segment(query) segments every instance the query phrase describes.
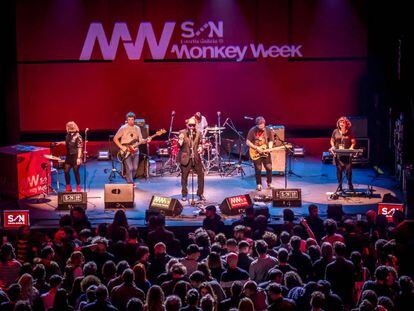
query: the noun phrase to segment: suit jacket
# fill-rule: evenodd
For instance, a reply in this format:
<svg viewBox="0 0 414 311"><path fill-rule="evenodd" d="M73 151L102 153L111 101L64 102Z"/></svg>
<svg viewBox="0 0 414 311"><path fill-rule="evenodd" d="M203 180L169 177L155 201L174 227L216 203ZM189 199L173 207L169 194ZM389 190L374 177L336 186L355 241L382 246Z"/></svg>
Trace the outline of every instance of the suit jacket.
<svg viewBox="0 0 414 311"><path fill-rule="evenodd" d="M184 134L184 140L182 146L181 145L177 156L177 160L181 165L186 166L190 163L191 153L191 143L188 130L184 129L179 132L179 134ZM196 131L195 135L193 137L193 141L192 148L193 146L194 158L196 164L201 163L201 158L197 151L198 146L201 145L202 141L202 135L200 131Z"/></svg>

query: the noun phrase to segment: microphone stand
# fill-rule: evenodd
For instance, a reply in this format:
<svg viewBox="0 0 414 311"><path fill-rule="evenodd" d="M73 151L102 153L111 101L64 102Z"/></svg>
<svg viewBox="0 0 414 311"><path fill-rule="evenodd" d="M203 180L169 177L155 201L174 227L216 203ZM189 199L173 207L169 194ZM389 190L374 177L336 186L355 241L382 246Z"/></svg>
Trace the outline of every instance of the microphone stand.
<svg viewBox="0 0 414 311"><path fill-rule="evenodd" d="M194 153L193 144L193 133L191 129L189 130L190 146L190 161L191 169L190 167L191 173L191 200L190 205L193 206L195 205L194 194L194 177L195 157Z"/></svg>
<svg viewBox="0 0 414 311"><path fill-rule="evenodd" d="M232 173L236 170L237 170L237 174L241 173L240 174L242 178L246 175L244 170L241 165L242 165L241 154L242 156L242 142L246 140L245 139L243 135L238 131L237 130L233 122L229 117L227 121L223 124L224 127L227 123L227 126L238 136L239 142L239 153L238 162L232 170L225 175L227 176L231 176Z"/></svg>
<svg viewBox="0 0 414 311"><path fill-rule="evenodd" d="M89 130L87 127L85 130L85 137L84 144L83 157L84 175L84 192L86 192L86 188L87 182L86 183L87 171L86 163L87 161L87 142L88 142L87 138L87 134Z"/></svg>
<svg viewBox="0 0 414 311"><path fill-rule="evenodd" d="M168 138L168 142L170 139L173 126L173 123L175 115L175 111L172 111L171 115L170 124Z"/></svg>

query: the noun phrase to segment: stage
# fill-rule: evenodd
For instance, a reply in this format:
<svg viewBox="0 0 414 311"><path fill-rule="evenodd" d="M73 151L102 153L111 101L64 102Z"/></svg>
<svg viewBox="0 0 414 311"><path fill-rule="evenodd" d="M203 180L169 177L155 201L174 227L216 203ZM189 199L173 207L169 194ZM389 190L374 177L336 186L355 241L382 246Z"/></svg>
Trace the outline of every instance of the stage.
<svg viewBox="0 0 414 311"><path fill-rule="evenodd" d="M344 213L350 216L361 214L372 208L376 209L384 194L389 193L401 198L401 194L394 179L386 174L378 176L371 167L354 167L353 174L354 188L361 192L367 191L369 185L374 189L372 198L364 197L340 198L336 200L330 199L330 194L336 190L336 172L334 164L322 164L320 158L306 157L292 159L292 171L298 176L292 175L288 176L287 188L300 188L302 192L302 207L293 208L295 215L299 217L307 215L307 208L309 204L317 204L320 208L320 215L325 218L328 204L342 204ZM130 224L140 227L146 227L145 212L153 195L158 195L181 199L180 177L176 174L157 176L151 176L147 179L138 179L136 184L134 208L125 210ZM219 205L226 197L249 193L254 202L258 195L271 195L270 189L259 192L255 191L254 169L248 162L244 162L242 166L247 176L236 175L222 178L219 174L210 174L205 177L205 196L207 200L203 206L212 204ZM104 184L109 183L108 178L111 167L111 161L104 161L90 160L87 164L87 191L88 197L87 214L93 226L103 222L111 222L116 209L104 209ZM18 201L19 209L30 209L30 220L32 228L57 228L59 218L70 211L57 210L57 194L49 194L44 201L42 196L38 202L33 198ZM199 208L190 205L188 201L183 203L184 210L179 217L167 217L167 227L196 227L200 226L204 217L199 215ZM276 225L282 222L282 208L273 208L271 202L255 202L255 206L268 206L270 211L270 225ZM278 188L284 188L285 177L275 175L273 179L273 187ZM241 216L223 216L226 226L230 224ZM3 200L1 204L3 209L12 208L15 203ZM63 172L60 172L60 190L64 189L63 180ZM124 183L123 178L117 177L112 183ZM54 173L52 179L52 186L57 187ZM189 199L191 199L191 186L189 182ZM83 183L83 170L81 170L82 181Z"/></svg>

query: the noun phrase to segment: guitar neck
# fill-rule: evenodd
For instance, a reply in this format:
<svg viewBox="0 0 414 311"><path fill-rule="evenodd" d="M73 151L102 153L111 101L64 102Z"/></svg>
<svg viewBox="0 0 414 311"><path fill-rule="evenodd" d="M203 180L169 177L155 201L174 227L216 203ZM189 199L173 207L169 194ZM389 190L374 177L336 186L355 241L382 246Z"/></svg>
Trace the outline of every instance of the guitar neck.
<svg viewBox="0 0 414 311"><path fill-rule="evenodd" d="M283 150L287 148L291 149L290 148L293 146L289 145L281 145L283 146L279 146L266 149L265 151L270 152L272 151Z"/></svg>

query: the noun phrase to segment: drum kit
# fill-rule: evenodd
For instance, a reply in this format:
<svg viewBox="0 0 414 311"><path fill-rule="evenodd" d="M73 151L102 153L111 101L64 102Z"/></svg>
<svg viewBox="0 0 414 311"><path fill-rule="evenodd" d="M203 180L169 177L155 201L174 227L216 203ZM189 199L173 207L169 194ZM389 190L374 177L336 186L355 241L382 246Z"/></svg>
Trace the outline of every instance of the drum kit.
<svg viewBox="0 0 414 311"><path fill-rule="evenodd" d="M219 140L221 133L227 128L223 127L213 126L215 127L208 127L204 129L202 141L202 147L200 154L203 160L203 166L205 170L206 174L214 171L222 173L221 161L220 156L220 145ZM162 148L158 150L158 155L168 155L169 159L165 162L163 168L163 172L168 172L172 174L180 170L179 165L176 160L179 151L178 138L179 132L175 131L171 131L171 138L167 140L167 148Z"/></svg>

